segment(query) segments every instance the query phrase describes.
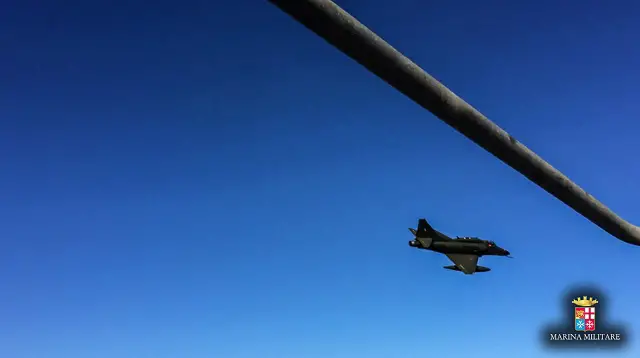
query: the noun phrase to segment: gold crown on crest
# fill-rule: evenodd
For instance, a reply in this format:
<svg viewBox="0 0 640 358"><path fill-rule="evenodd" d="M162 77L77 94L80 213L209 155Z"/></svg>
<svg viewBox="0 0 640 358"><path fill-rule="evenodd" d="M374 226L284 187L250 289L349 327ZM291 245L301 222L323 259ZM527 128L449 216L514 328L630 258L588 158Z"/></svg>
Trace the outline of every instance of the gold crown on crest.
<svg viewBox="0 0 640 358"><path fill-rule="evenodd" d="M590 297L587 300L587 296L583 296L582 298L578 297L572 301L572 303L578 306L584 307L588 307L595 306L598 302L599 301Z"/></svg>

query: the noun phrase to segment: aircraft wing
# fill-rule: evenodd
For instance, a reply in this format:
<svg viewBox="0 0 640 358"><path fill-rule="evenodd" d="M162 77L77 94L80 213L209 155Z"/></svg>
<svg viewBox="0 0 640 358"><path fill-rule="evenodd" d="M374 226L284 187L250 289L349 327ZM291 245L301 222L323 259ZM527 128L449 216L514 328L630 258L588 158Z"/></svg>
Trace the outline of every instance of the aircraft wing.
<svg viewBox="0 0 640 358"><path fill-rule="evenodd" d="M460 270L466 274L471 274L476 272L478 260L479 257L477 255L469 254L445 254Z"/></svg>

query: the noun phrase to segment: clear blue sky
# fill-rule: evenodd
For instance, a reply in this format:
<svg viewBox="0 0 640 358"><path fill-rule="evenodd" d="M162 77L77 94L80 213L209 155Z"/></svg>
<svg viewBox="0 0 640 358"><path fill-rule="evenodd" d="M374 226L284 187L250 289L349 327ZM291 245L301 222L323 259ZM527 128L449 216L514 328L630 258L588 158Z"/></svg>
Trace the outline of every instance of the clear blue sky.
<svg viewBox="0 0 640 358"><path fill-rule="evenodd" d="M635 306L640 293L635 269L640 249L614 239L422 109L265 1L181 2L103 1L40 2L11 0L3 2L0 31L0 355L9 358L239 358L394 357L461 358L476 348L476 357L547 357L536 338L539 327L560 317L559 301L566 286L587 281L609 292L612 321L634 323L626 307ZM627 1L445 2L344 0L340 4L489 117L627 219L640 223L637 102L640 55L640 5ZM409 249L407 241L420 216L445 233L490 238L511 251L516 259L483 258L491 273L467 276L441 269L450 263L443 256ZM638 356L637 344L620 354L605 353L601 356Z"/></svg>

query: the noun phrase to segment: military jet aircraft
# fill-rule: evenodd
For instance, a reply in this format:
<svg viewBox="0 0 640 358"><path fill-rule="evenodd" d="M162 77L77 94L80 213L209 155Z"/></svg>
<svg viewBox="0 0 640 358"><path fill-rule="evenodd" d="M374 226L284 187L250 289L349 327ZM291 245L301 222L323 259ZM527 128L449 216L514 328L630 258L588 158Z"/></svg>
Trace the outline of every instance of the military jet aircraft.
<svg viewBox="0 0 640 358"><path fill-rule="evenodd" d="M409 246L432 251L444 254L455 264L451 266L444 266L445 269L462 272L465 274L473 274L477 272L487 272L492 269L478 265L478 258L482 256L502 256L511 258L510 252L498 246L492 241L482 240L476 237L461 237L451 238L444 234L432 228L425 219L419 219L417 230L409 227L409 229L416 239L409 241Z"/></svg>

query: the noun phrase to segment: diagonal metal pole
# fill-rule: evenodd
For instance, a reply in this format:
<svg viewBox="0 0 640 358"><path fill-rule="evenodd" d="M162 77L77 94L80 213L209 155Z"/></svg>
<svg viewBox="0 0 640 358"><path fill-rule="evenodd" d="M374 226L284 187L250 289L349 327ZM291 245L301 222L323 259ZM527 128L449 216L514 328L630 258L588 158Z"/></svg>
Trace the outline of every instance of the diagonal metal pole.
<svg viewBox="0 0 640 358"><path fill-rule="evenodd" d="M273 4L359 63L418 104L429 111L462 134L516 170L610 234L627 243L640 246L640 228L624 220L573 182L568 178L456 95L443 85L333 2L328 0L268 0Z"/></svg>

